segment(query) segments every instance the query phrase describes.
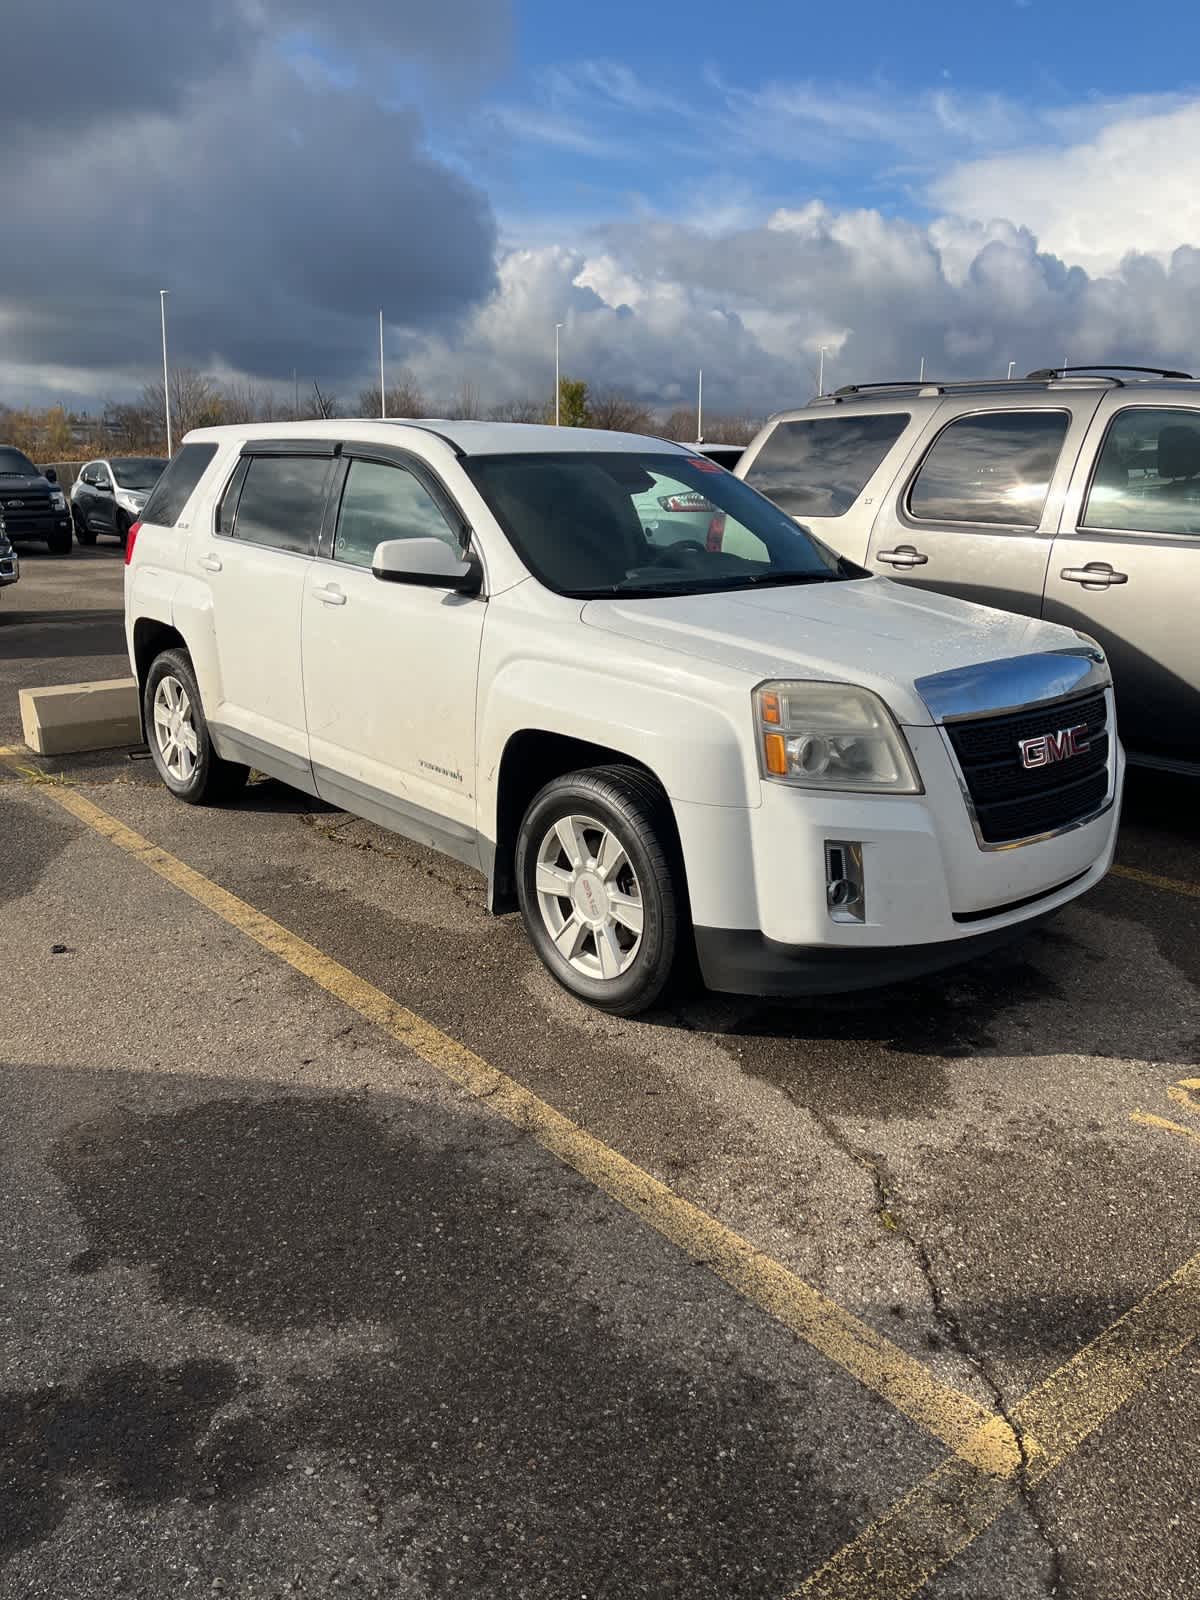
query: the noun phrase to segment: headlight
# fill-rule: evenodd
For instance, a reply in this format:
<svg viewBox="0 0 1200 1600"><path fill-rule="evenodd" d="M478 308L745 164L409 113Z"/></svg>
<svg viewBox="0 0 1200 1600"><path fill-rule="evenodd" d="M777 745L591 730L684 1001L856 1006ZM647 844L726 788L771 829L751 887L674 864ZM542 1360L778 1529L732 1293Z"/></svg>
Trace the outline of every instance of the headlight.
<svg viewBox="0 0 1200 1600"><path fill-rule="evenodd" d="M915 765L899 727L883 701L871 691L851 685L810 681L783 681L761 684L754 692L757 740L762 777L807 788L865 792L922 793Z"/></svg>
<svg viewBox="0 0 1200 1600"><path fill-rule="evenodd" d="M56 511L65 511L67 508L67 502L64 493L60 490L55 490L51 492L50 501L51 508Z"/></svg>
<svg viewBox="0 0 1200 1600"><path fill-rule="evenodd" d="M117 503L131 512L136 513L140 511L144 502L144 498L133 493L118 491L116 495Z"/></svg>

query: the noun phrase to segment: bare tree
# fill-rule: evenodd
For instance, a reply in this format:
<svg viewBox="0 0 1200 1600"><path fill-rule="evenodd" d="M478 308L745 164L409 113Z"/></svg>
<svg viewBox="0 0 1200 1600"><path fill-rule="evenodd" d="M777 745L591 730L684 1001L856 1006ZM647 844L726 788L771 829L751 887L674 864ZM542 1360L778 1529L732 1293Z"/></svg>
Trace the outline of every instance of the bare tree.
<svg viewBox="0 0 1200 1600"><path fill-rule="evenodd" d="M311 416L321 419L328 419L334 416L337 410L337 399L333 394L322 391L317 380L313 379L313 395Z"/></svg>
<svg viewBox="0 0 1200 1600"><path fill-rule="evenodd" d="M694 442L696 435L696 411L690 408L678 408L669 414L657 429L660 436L682 442Z"/></svg>
<svg viewBox="0 0 1200 1600"><path fill-rule="evenodd" d="M653 414L648 408L614 390L607 390L589 401L590 426L609 430L636 433L654 433L656 429Z"/></svg>
<svg viewBox="0 0 1200 1600"><path fill-rule="evenodd" d="M495 421L519 423L546 423L552 419L552 410L545 401L526 399L521 400L510 400L491 407L488 412L488 417Z"/></svg>
<svg viewBox="0 0 1200 1600"><path fill-rule="evenodd" d="M406 370L402 370L388 387L386 393L386 415L390 418L423 417L429 414L429 406L414 377ZM376 383L361 390L357 402L357 415L364 418L378 418L380 414L380 385Z"/></svg>
<svg viewBox="0 0 1200 1600"><path fill-rule="evenodd" d="M476 419L482 417L479 386L469 378L463 377L446 415L455 420Z"/></svg>
<svg viewBox="0 0 1200 1600"><path fill-rule="evenodd" d="M220 424L224 419L220 389L215 380L190 367L177 367L171 373L170 387L172 432L175 439L181 439L190 429ZM165 420L163 398L162 381L145 386L140 399L148 415L157 419L160 441L165 444Z"/></svg>

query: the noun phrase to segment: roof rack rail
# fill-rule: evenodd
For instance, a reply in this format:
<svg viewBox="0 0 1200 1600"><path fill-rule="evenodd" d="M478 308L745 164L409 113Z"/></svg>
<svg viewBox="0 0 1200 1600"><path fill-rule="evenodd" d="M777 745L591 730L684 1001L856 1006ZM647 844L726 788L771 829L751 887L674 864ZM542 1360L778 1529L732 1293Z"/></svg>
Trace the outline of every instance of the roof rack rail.
<svg viewBox="0 0 1200 1600"><path fill-rule="evenodd" d="M1147 366L1098 363L1090 365L1037 369L1027 374L1027 381L1047 381L1073 374L1094 374L1101 375L1118 372L1141 373L1168 379L1193 380L1193 375L1185 371Z"/></svg>
<svg viewBox="0 0 1200 1600"><path fill-rule="evenodd" d="M879 389L924 387L938 387L933 380L909 379L901 380L880 381L843 385L826 398L834 398Z"/></svg>

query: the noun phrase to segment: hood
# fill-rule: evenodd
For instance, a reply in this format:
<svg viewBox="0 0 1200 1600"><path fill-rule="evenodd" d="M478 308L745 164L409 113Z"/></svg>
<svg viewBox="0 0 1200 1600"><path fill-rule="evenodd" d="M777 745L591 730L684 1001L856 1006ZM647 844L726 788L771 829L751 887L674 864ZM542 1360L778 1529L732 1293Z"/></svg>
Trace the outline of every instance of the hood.
<svg viewBox="0 0 1200 1600"><path fill-rule="evenodd" d="M46 498L54 491L55 486L42 476L28 476L0 475L0 504L11 498L19 498L26 496L33 498Z"/></svg>
<svg viewBox="0 0 1200 1600"><path fill-rule="evenodd" d="M901 722L926 726L934 719L913 685L917 679L963 667L1079 645L1079 637L1070 629L875 578L660 599L589 601L581 612L584 623L653 646L682 653L760 681L770 678L818 679L863 685L881 696Z"/></svg>

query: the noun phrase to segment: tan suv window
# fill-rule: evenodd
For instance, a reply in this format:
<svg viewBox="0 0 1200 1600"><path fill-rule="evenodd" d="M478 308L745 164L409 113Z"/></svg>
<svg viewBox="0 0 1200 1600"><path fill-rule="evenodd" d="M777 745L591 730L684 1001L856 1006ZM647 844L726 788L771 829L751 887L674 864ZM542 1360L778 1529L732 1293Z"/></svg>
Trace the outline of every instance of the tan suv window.
<svg viewBox="0 0 1200 1600"><path fill-rule="evenodd" d="M1089 493L1083 527L1188 536L1200 534L1200 411L1172 408L1131 407L1120 412L1112 422L1102 448Z"/></svg>
<svg viewBox="0 0 1200 1600"><path fill-rule="evenodd" d="M744 476L746 481L792 516L838 517L850 510L880 463L911 420L908 413L856 415L852 414L779 422L768 437Z"/></svg>
<svg viewBox="0 0 1200 1600"><path fill-rule="evenodd" d="M1071 418L1065 411L1004 411L963 415L944 428L925 457L909 495L909 508L913 517L925 521L1037 528Z"/></svg>

